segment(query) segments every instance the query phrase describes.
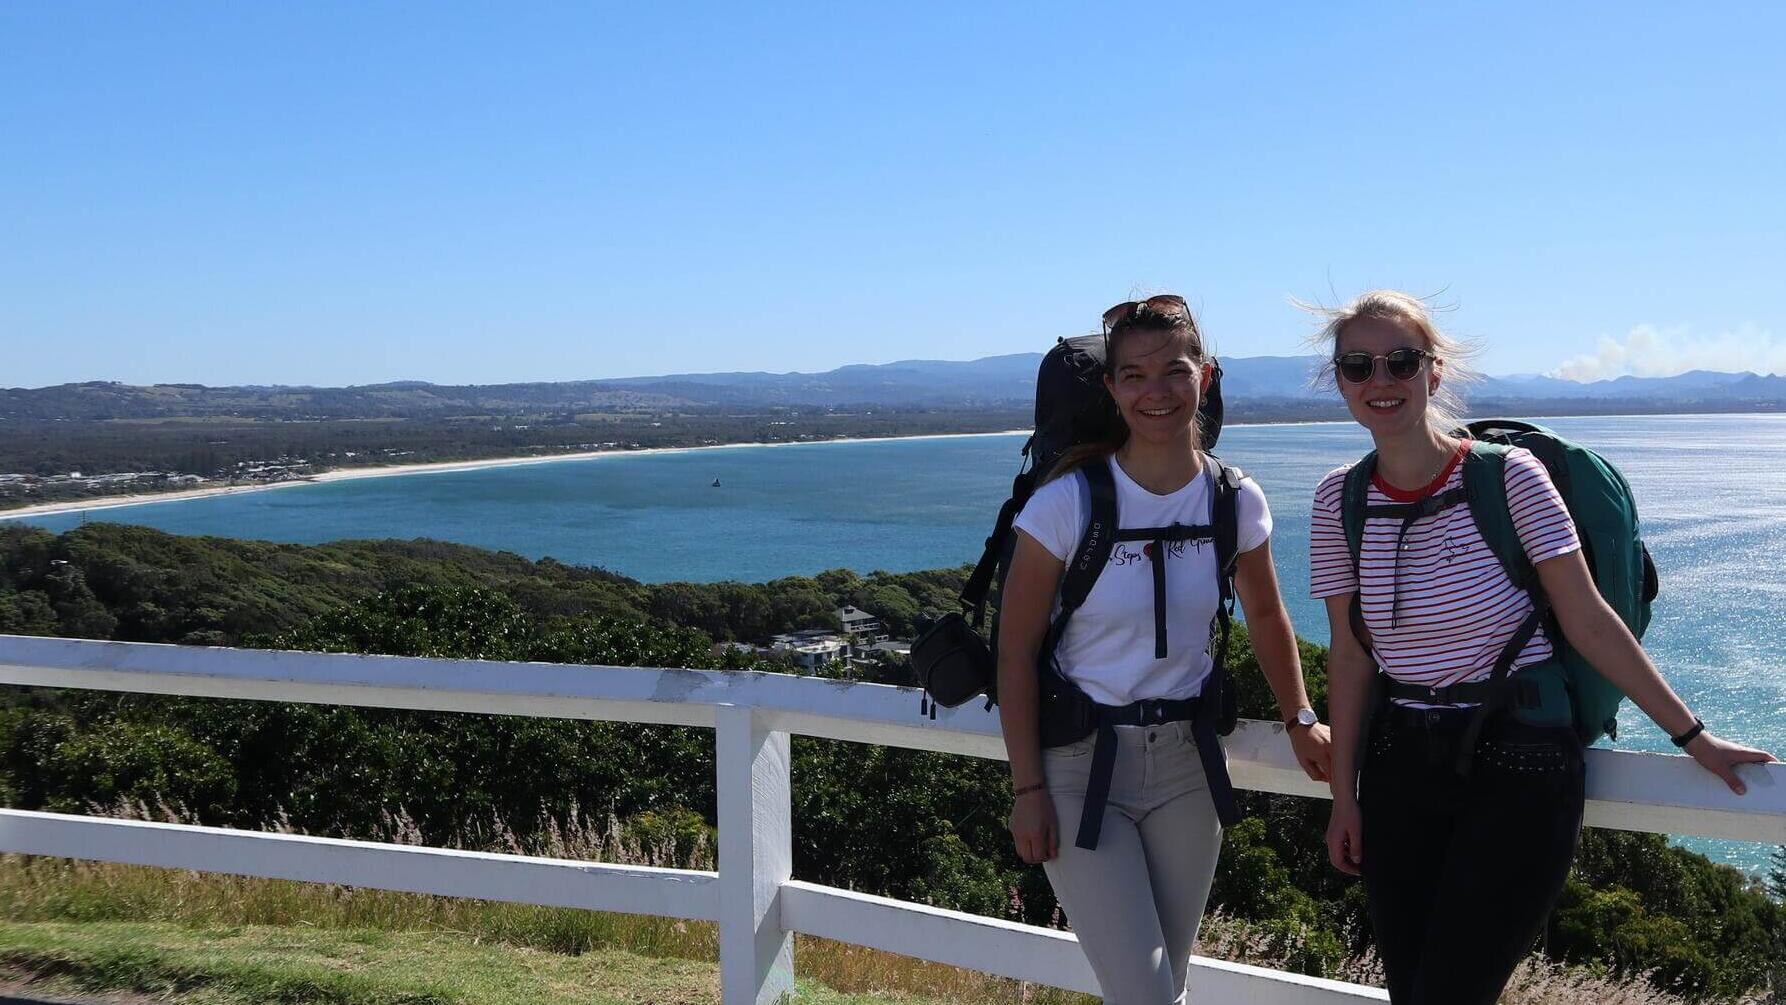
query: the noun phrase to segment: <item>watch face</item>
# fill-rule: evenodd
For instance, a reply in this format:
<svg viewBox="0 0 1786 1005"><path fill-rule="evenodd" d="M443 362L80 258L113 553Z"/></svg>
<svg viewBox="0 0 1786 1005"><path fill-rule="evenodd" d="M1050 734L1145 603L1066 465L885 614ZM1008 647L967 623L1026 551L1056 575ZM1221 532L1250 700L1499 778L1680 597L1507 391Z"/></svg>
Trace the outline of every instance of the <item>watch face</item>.
<svg viewBox="0 0 1786 1005"><path fill-rule="evenodd" d="M1305 708L1298 711L1296 718L1297 722L1305 726L1312 726L1318 722L1318 718L1316 714L1312 709Z"/></svg>

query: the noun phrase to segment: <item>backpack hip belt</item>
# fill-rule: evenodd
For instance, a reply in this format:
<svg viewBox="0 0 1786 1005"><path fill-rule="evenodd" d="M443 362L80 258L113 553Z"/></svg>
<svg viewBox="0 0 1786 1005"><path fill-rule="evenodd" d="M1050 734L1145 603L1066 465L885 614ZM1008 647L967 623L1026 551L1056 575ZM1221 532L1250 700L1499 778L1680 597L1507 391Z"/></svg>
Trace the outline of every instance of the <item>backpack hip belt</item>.
<svg viewBox="0 0 1786 1005"><path fill-rule="evenodd" d="M1088 851L1096 848L1109 795L1117 750L1116 725L1147 726L1182 721L1191 722L1192 734L1219 820L1225 827L1234 825L1242 818L1218 735L1215 710L1220 706L1200 697L1188 699L1147 699L1116 707L1091 703L1096 724L1092 760L1075 845Z"/></svg>
<svg viewBox="0 0 1786 1005"><path fill-rule="evenodd" d="M1384 674L1383 697L1385 705L1397 699L1438 706L1475 706L1465 728L1453 767L1458 776L1468 778L1473 771L1475 749L1489 720L1499 712L1540 708L1541 690L1536 681L1523 675L1516 677L1501 673L1498 664L1496 676L1486 680L1463 682L1437 687L1395 681ZM1517 646L1511 646L1507 662L1522 649L1528 633L1516 633Z"/></svg>

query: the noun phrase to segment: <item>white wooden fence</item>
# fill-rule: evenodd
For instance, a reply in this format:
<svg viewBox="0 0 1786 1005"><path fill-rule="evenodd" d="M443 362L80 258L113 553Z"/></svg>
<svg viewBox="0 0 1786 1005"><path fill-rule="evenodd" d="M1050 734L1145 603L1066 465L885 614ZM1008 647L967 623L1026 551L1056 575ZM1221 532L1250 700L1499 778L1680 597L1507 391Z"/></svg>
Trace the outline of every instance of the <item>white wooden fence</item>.
<svg viewBox="0 0 1786 1005"><path fill-rule="evenodd" d="M791 875L790 734L1002 759L997 717L974 704L921 720L916 693L906 688L759 673L620 668L206 648L0 636L0 684L696 726L716 729L719 871L661 869L0 809L0 850L541 905L698 919L719 923L723 1005L762 1005L792 992L792 933L799 932L1057 987L1097 993L1097 984L1071 934L796 881ZM1786 765L1745 767L1749 794L1738 798L1684 757L1594 750L1590 755L1588 824L1597 826L1786 844ZM1203 1002L1322 1003L1386 999L1380 990L1197 957L1192 970L1193 994ZM1328 795L1296 767L1279 723L1247 721L1226 741L1231 771L1238 787L1306 796Z"/></svg>

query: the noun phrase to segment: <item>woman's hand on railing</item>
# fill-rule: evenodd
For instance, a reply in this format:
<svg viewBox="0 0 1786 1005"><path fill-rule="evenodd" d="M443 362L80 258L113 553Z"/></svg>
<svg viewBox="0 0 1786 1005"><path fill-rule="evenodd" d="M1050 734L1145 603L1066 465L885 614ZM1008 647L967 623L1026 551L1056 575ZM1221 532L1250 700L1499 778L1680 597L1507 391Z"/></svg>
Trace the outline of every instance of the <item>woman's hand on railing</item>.
<svg viewBox="0 0 1786 1005"><path fill-rule="evenodd" d="M1768 752L1723 740L1703 730L1686 745L1685 751L1704 768L1719 777L1737 795L1745 794L1747 788L1735 773L1735 766L1740 764L1773 762L1778 759Z"/></svg>
<svg viewBox="0 0 1786 1005"><path fill-rule="evenodd" d="M1361 875L1363 852L1361 813L1357 801L1349 799L1335 799L1326 833L1326 841L1331 864L1340 871L1354 876Z"/></svg>
<svg viewBox="0 0 1786 1005"><path fill-rule="evenodd" d="M1058 853L1058 826L1056 812L1047 789L1037 789L1017 796L1014 802L1010 822L1010 827L1018 857L1028 864L1038 864L1051 860Z"/></svg>

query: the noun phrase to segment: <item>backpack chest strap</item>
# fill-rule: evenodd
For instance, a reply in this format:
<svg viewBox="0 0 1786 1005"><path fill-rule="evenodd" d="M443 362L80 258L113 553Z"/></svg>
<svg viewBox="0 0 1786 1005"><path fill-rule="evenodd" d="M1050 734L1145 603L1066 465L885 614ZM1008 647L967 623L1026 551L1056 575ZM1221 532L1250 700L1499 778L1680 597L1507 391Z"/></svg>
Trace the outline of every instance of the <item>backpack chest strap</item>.
<svg viewBox="0 0 1786 1005"><path fill-rule="evenodd" d="M1462 486L1406 503L1367 505L1364 509L1364 520L1379 519L1400 519L1392 559L1392 587L1391 628L1395 627L1399 619L1399 573L1400 555L1406 546L1405 537L1415 522L1469 502L1469 492ZM1363 593L1360 583L1359 597Z"/></svg>
<svg viewBox="0 0 1786 1005"><path fill-rule="evenodd" d="M1117 532L1116 539L1120 541L1144 541L1148 542L1163 541L1173 542L1197 540L1214 540L1214 527L1210 525L1187 525L1175 523L1169 526L1150 528L1124 528Z"/></svg>
<svg viewBox="0 0 1786 1005"><path fill-rule="evenodd" d="M1367 521L1373 519L1399 519L1398 550L1408 530L1415 522L1469 502L1469 491L1464 487L1460 486L1441 493L1437 493L1412 502L1403 503L1367 505L1363 514Z"/></svg>
<svg viewBox="0 0 1786 1005"><path fill-rule="evenodd" d="M1120 529L1115 536L1117 541L1141 541L1149 543L1148 553L1152 573L1155 659L1165 659L1168 654L1167 642L1165 561L1168 543L1214 539L1214 527L1209 525L1184 525L1176 523L1165 527Z"/></svg>

